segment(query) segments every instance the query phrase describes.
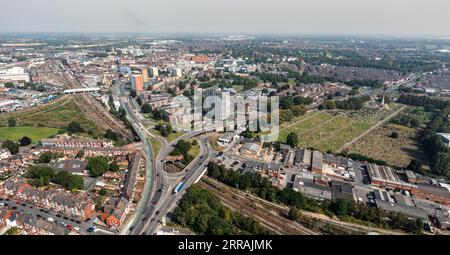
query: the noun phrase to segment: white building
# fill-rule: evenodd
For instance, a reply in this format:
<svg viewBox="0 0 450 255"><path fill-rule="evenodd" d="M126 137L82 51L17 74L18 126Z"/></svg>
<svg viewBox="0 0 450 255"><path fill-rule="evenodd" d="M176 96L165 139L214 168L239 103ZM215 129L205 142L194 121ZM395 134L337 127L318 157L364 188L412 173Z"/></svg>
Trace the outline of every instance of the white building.
<svg viewBox="0 0 450 255"><path fill-rule="evenodd" d="M173 75L177 77L181 77L182 75L182 70L179 68L173 68L172 71Z"/></svg>
<svg viewBox="0 0 450 255"><path fill-rule="evenodd" d="M30 77L28 73L25 73L24 68L20 67L12 67L14 68L4 69L0 69L0 80L9 81L23 81L28 82L30 81Z"/></svg>
<svg viewBox="0 0 450 255"><path fill-rule="evenodd" d="M159 73L158 68L154 67L151 67L149 68L150 74L152 77L158 77Z"/></svg>

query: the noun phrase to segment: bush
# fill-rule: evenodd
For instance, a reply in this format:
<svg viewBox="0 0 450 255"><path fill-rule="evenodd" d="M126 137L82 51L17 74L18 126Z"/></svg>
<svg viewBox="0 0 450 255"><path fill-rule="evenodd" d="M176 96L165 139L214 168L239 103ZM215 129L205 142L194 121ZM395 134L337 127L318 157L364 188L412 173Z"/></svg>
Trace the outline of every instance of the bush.
<svg viewBox="0 0 450 255"><path fill-rule="evenodd" d="M73 121L68 124L68 131L72 133L79 133L84 132L84 129L82 128L80 123L76 121Z"/></svg>
<svg viewBox="0 0 450 255"><path fill-rule="evenodd" d="M14 155L18 153L19 151L19 144L17 142L9 140L7 140L2 144L3 148L7 148L10 152L10 153Z"/></svg>
<svg viewBox="0 0 450 255"><path fill-rule="evenodd" d="M399 133L397 132L392 132L390 136L390 137L395 139L399 138Z"/></svg>
<svg viewBox="0 0 450 255"><path fill-rule="evenodd" d="M30 145L32 141L31 138L30 138L26 136L25 136L21 138L20 141L20 146L26 146Z"/></svg>
<svg viewBox="0 0 450 255"><path fill-rule="evenodd" d="M11 118L8 119L8 127L15 127L16 125L16 120L15 119L11 117Z"/></svg>

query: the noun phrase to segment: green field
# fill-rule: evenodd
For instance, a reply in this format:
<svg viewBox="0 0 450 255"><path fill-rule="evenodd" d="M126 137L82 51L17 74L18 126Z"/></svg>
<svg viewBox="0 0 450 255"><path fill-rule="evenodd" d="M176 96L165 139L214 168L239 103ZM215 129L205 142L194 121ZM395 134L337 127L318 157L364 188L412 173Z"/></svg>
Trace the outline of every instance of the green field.
<svg viewBox="0 0 450 255"><path fill-rule="evenodd" d="M33 143L36 143L42 139L51 137L57 134L59 130L58 128L39 127L25 126L18 126L14 127L0 127L0 140L7 140L5 139L14 140L18 140L25 136L31 138Z"/></svg>
<svg viewBox="0 0 450 255"><path fill-rule="evenodd" d="M4 114L0 115L0 126L7 126L7 120L12 117L17 121L17 125L24 126L46 127L61 128L66 128L71 121L79 121L83 128L92 130L96 133L102 132L101 128L92 121L86 118L85 114L82 111L75 103L73 97L65 97L43 106L35 107L26 110Z"/></svg>
<svg viewBox="0 0 450 255"><path fill-rule="evenodd" d="M367 130L381 120L385 118L398 108L394 107L389 111L382 111L366 110L358 112L346 113L326 112L322 111L320 112L310 113L298 119L292 124L287 124L281 127L279 140L285 143L287 135L291 132L297 133L299 137L299 146L305 148L314 148L325 152L328 151L336 152L342 146Z"/></svg>
<svg viewBox="0 0 450 255"><path fill-rule="evenodd" d="M151 142L153 152L153 156L156 157L156 156L159 152L162 146L160 141L155 138L151 137L149 139L150 144Z"/></svg>
<svg viewBox="0 0 450 255"><path fill-rule="evenodd" d="M200 147L198 143L197 144L196 146L192 145L190 151L189 149L188 154L194 158L198 156L200 152ZM189 141L191 144L195 138L193 138L191 139L186 140Z"/></svg>

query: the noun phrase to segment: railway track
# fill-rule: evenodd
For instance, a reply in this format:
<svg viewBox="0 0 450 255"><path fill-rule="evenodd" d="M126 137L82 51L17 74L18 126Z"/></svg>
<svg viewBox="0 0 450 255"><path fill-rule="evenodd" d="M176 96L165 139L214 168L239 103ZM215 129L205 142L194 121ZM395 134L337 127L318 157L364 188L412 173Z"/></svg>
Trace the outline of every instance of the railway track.
<svg viewBox="0 0 450 255"><path fill-rule="evenodd" d="M232 190L228 187L220 185L220 187L209 181L202 181L198 184L203 188L207 189L214 193L224 204L233 210L239 212L256 219L258 221L264 226L277 234L298 235L317 235L317 233L285 218L276 211L270 210L261 205L256 201Z"/></svg>
<svg viewBox="0 0 450 255"><path fill-rule="evenodd" d="M124 138L130 141L134 141L134 137L131 131L126 128L121 122L120 120L113 116L91 96L84 94L76 95L75 103L83 110L96 116L98 120L102 122L106 126L110 128L115 132L119 134ZM65 73L59 77L63 82L69 89L80 88L81 86Z"/></svg>
<svg viewBox="0 0 450 255"><path fill-rule="evenodd" d="M126 129L124 125L118 119L113 116L108 112L101 106L90 96L85 94L76 95L83 100L76 100L77 104L83 109L90 111L96 115L99 119L101 121L108 126L117 133L118 133L124 138L132 141L134 137L133 136L130 130Z"/></svg>

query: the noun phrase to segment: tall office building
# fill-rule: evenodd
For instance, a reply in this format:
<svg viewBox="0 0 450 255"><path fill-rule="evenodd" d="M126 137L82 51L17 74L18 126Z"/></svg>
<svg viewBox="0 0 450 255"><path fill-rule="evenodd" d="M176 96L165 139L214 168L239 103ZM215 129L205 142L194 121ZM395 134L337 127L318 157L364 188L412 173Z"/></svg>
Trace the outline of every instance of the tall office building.
<svg viewBox="0 0 450 255"><path fill-rule="evenodd" d="M150 73L152 77L157 77L159 74L158 68L154 67L150 67Z"/></svg>
<svg viewBox="0 0 450 255"><path fill-rule="evenodd" d="M143 76L141 75L132 75L131 77L131 81L132 89L133 89L137 92L139 91L143 91L144 89L144 85Z"/></svg>
<svg viewBox="0 0 450 255"><path fill-rule="evenodd" d="M142 68L141 73L142 71L143 80L144 82L148 82L149 80L148 71L146 67L144 68Z"/></svg>
<svg viewBox="0 0 450 255"><path fill-rule="evenodd" d="M180 68L173 68L172 71L174 76L179 77L183 76L182 75L182 72Z"/></svg>

